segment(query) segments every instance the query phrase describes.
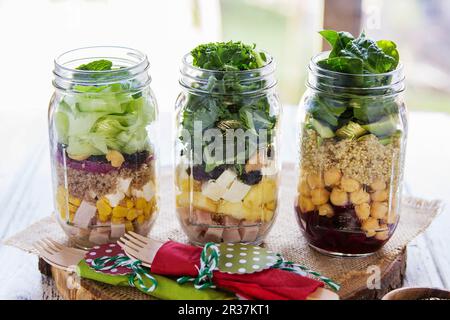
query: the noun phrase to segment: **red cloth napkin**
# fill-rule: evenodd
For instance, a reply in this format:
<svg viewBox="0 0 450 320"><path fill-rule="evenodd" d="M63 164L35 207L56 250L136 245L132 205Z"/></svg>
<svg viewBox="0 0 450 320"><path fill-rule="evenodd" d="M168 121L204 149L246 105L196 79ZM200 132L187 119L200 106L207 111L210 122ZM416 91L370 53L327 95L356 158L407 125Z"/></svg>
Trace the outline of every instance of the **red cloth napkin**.
<svg viewBox="0 0 450 320"><path fill-rule="evenodd" d="M229 290L247 299L268 300L305 300L309 294L313 293L318 288L323 286L322 282L287 271L276 269L269 269L249 274L230 274L217 271L213 271L213 281L217 287ZM156 274L170 276L185 276L196 277L198 274L198 270L202 248L170 241L164 244L158 251L151 265L151 272Z"/></svg>

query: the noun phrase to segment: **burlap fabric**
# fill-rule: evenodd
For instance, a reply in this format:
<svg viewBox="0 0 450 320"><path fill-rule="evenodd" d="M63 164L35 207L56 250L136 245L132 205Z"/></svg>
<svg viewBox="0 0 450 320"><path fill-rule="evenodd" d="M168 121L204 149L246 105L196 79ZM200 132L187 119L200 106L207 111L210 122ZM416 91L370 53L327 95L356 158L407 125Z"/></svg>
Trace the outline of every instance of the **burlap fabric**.
<svg viewBox="0 0 450 320"><path fill-rule="evenodd" d="M340 283L342 287L339 293L342 298L350 297L352 293L367 286L368 266L378 266L382 274L406 247L409 242L426 229L442 208L442 203L438 201L428 201L411 197L404 197L402 207L400 223L393 237L382 250L371 256L363 258L334 258L323 255L309 248L305 240L302 236L294 214L293 203L295 195L296 183L294 177L293 166L289 165L284 167L282 175L280 208L276 222L264 245L276 252L280 253L287 259L307 266ZM174 210L172 178L169 170L164 170L161 176L161 210L151 235L156 238L163 239L170 239L183 242L188 240L180 229ZM67 241L62 231L52 217L47 217L35 223L25 230L6 240L5 244L11 245L32 253L36 253L32 245L36 240L45 237L49 237L62 242ZM92 282L89 286L90 290L103 290L109 298L124 299L150 299L150 297L129 288L118 288L102 284L96 284Z"/></svg>

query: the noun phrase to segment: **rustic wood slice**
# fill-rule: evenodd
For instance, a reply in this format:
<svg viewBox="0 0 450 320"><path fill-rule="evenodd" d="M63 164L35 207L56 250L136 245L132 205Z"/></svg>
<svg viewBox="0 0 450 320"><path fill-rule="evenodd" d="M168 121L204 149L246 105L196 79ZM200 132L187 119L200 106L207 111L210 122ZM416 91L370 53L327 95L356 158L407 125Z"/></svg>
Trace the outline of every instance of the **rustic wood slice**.
<svg viewBox="0 0 450 320"><path fill-rule="evenodd" d="M39 259L39 270L43 275L51 277L54 281L56 290L64 299L73 300L145 300L156 300L150 296L144 294L133 288L118 287L89 280L81 279L77 288L69 289L67 284L72 282L73 275L68 272L61 270L51 266L42 259ZM406 267L406 249L398 255L398 257L381 271L381 289L369 289L366 287L362 287L357 290L346 293L341 299L360 300L381 299L384 295L393 290L402 286ZM359 281L358 277L362 275L355 275L355 281Z"/></svg>

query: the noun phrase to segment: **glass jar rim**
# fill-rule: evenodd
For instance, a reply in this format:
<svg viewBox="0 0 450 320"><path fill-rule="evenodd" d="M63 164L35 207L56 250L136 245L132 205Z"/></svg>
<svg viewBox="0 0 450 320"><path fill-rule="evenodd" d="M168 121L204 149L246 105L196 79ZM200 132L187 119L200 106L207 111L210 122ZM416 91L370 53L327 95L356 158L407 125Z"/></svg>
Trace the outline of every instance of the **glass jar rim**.
<svg viewBox="0 0 450 320"><path fill-rule="evenodd" d="M273 58L267 51L261 50L261 52L266 56L267 60L265 65L261 67L252 69L244 70L216 70L206 69L194 66L191 59L193 55L189 52L184 55L182 59L183 66L185 66L203 73L220 74L231 74L244 75L253 74L256 72L267 71L265 72L271 73L275 71L275 62Z"/></svg>
<svg viewBox="0 0 450 320"><path fill-rule="evenodd" d="M190 52L184 55L182 59L182 64L180 68L181 77L179 82L182 87L200 94L208 94L212 93L224 95L249 94L257 94L270 89L276 86L277 82L274 76L276 66L274 58L270 54L265 51L262 51L265 55L267 59L266 64L259 68L244 70L211 70L197 67L192 64L192 60L193 58ZM223 93L209 91L204 89L209 83L212 78L219 79L224 79L226 76L232 76L225 82L236 83L246 86L259 82L260 85L255 88L247 89L238 92L231 90Z"/></svg>
<svg viewBox="0 0 450 320"><path fill-rule="evenodd" d="M389 72L383 73L375 73L361 74L347 73L330 70L320 67L317 62L327 57L331 51L322 51L311 58L308 68L310 71L314 68L319 70L325 73L329 73L330 75L345 76L371 77L378 76L376 77L391 76L403 72L403 65L401 61L399 63L397 67L393 70Z"/></svg>
<svg viewBox="0 0 450 320"><path fill-rule="evenodd" d="M357 95L390 96L398 94L405 90L403 68L403 64L400 62L395 70L386 73L354 74L333 71L320 67L317 63L318 61L328 57L330 51L324 51L312 57L308 66L308 75L306 84L308 88L332 95Z"/></svg>
<svg viewBox="0 0 450 320"><path fill-rule="evenodd" d="M150 66L147 55L137 49L121 46L89 46L72 49L57 56L54 60L54 68L53 73L55 78L53 83L56 88L67 90L72 84L88 86L93 85L107 85L136 78L140 75L147 73ZM112 70L82 70L76 69L79 65L100 59L104 59L119 62L125 66ZM148 79L138 87L143 87L149 84L151 80L150 76L147 76ZM97 78L104 75L103 79ZM100 53L93 54L95 51Z"/></svg>

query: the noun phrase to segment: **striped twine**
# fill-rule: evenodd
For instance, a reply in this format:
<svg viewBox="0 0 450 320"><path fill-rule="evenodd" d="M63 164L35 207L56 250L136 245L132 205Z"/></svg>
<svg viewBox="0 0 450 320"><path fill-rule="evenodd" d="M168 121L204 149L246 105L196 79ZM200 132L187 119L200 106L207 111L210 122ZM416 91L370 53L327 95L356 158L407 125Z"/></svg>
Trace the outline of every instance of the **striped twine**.
<svg viewBox="0 0 450 320"><path fill-rule="evenodd" d="M300 275L305 276L309 275L323 282L333 290L337 292L340 288L340 285L335 282L329 278L321 275L321 274L302 265L296 264L291 261L287 261L279 254L277 254L278 259L276 263L271 267L278 269L293 272Z"/></svg>
<svg viewBox="0 0 450 320"><path fill-rule="evenodd" d="M147 272L145 268L143 268L141 260L132 259L126 256L114 256L112 257L102 257L94 259L92 263L93 268L98 271L102 271L114 269L120 267L126 267L130 268L133 272L128 276L128 284L133 287L135 287L134 279L137 278L138 286L142 289L147 293L152 292L156 289L157 285L157 280ZM152 284L149 288L145 283L144 278L147 278Z"/></svg>
<svg viewBox="0 0 450 320"><path fill-rule="evenodd" d="M205 243L205 245L201 253L200 260L200 268L196 267L198 271L198 275L195 277L184 276L177 279L178 284L183 284L187 282L193 282L196 289L216 288L212 281L213 276L213 272L217 267L219 259L219 250L216 244L212 242Z"/></svg>

